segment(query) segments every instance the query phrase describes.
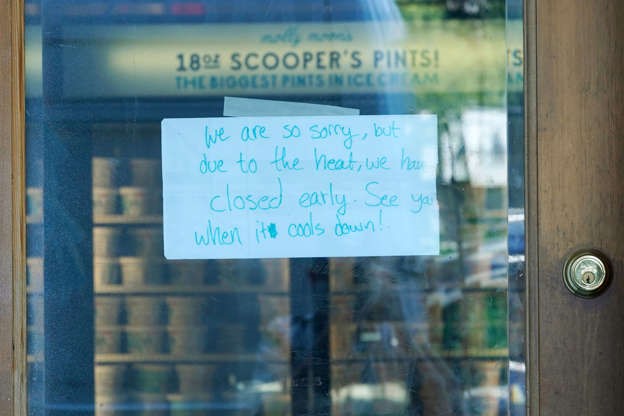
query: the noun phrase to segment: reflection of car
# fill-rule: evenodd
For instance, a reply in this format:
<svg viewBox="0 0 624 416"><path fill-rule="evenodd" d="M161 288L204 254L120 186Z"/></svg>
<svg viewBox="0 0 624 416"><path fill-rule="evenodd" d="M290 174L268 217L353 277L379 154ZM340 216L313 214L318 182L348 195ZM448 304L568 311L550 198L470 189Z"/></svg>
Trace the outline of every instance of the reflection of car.
<svg viewBox="0 0 624 416"><path fill-rule="evenodd" d="M447 0L446 3L447 12L455 14L462 14L470 16L476 16L481 14L487 10L488 6L488 0Z"/></svg>

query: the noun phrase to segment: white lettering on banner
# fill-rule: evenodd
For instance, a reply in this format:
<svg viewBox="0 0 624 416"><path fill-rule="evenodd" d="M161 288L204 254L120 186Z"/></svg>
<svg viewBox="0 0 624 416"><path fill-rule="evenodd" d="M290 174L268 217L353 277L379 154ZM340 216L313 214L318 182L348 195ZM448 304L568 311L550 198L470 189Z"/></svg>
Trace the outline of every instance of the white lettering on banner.
<svg viewBox="0 0 624 416"><path fill-rule="evenodd" d="M162 123L162 148L165 257L172 259L263 258L416 255L434 255L439 253L439 219L436 191L437 149L437 117L433 115L390 115L383 116L256 117L224 118L166 119Z"/></svg>

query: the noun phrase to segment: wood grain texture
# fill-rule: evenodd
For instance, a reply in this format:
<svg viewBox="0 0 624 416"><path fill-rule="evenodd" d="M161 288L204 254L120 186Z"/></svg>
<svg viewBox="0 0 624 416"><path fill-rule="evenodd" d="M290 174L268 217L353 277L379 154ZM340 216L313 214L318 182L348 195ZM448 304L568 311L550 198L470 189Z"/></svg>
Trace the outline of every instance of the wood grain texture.
<svg viewBox="0 0 624 416"><path fill-rule="evenodd" d="M23 2L14 0L0 2L0 84L0 294L0 374L0 415L26 415L25 385L26 365L25 332L26 317L25 312L26 291L25 286L25 223L24 140L23 35Z"/></svg>
<svg viewBox="0 0 624 416"><path fill-rule="evenodd" d="M13 334L12 275L12 239L11 235L13 231L12 217L11 148L12 102L10 78L2 76L0 80L0 254L0 307L0 330L4 334ZM0 403L12 404L12 363L13 357L11 336L2 336L0 340ZM9 2L1 2L0 7L0 73L6 74L11 72L11 27L9 18L10 14Z"/></svg>
<svg viewBox="0 0 624 416"><path fill-rule="evenodd" d="M624 2L616 0L541 0L536 2L535 63L535 108L526 116L535 118L534 140L537 162L536 214L537 274L530 277L537 286L538 293L529 295L538 304L539 330L533 333L539 356L538 375L539 401L532 401L533 415L624 415L624 257L624 151L622 136L624 125L623 101L624 93L624 50L621 43L624 38ZM563 262L569 253L580 248L598 248L612 260L615 280L605 294L593 300L582 299L569 294L562 281Z"/></svg>

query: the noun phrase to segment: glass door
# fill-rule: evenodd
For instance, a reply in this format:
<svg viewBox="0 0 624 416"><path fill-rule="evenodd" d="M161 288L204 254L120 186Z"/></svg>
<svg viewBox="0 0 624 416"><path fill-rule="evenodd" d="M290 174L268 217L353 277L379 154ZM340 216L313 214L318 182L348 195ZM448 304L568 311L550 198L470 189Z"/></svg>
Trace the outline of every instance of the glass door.
<svg viewBox="0 0 624 416"><path fill-rule="evenodd" d="M212 0L98 1L26 2L28 205L29 415L168 415L524 415L524 260L522 18L520 2L499 0L397 1L290 0L217 2Z"/></svg>

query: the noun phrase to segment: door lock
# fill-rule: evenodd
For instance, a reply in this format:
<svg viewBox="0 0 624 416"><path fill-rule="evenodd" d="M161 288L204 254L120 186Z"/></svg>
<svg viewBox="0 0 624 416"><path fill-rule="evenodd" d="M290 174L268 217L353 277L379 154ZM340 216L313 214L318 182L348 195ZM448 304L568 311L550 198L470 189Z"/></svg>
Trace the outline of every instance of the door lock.
<svg viewBox="0 0 624 416"><path fill-rule="evenodd" d="M569 257L564 266L564 281L567 288L574 294L581 297L589 298L594 297L601 293L608 285L611 279L611 267L607 258L601 253L595 250L584 250L575 253Z"/></svg>

